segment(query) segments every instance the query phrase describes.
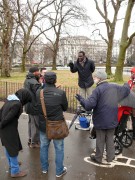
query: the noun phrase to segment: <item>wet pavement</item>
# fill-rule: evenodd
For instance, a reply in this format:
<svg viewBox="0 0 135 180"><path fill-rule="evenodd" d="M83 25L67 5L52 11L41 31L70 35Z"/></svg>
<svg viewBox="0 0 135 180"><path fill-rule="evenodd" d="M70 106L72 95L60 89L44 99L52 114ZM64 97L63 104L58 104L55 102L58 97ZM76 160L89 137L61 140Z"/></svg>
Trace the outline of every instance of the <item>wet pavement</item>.
<svg viewBox="0 0 135 180"><path fill-rule="evenodd" d="M55 156L54 152L53 143L51 143L49 157L49 165L50 165L48 174L45 175L41 173L40 161L39 156L39 149L32 149L27 146L28 119L27 115L23 114L19 120L19 130L22 143L23 147L23 151L19 155L19 159L22 163L21 170L26 170L28 174L27 176L19 179L28 180L53 180L57 179L64 180L135 180L135 142L133 142L133 145L126 149L125 147L122 155L117 156L115 161L109 165L101 165L95 164L91 162L89 156L93 151L95 147L95 140L91 140L89 137L89 131L76 130L74 124L71 129L69 136L65 140L65 165L67 168L67 174L60 178L56 178L55 173L55 159L54 161ZM8 167L4 153L4 150L0 143L0 180L7 180L11 179L10 175L8 171ZM71 120L74 114L67 114L66 112L65 116L67 120Z"/></svg>

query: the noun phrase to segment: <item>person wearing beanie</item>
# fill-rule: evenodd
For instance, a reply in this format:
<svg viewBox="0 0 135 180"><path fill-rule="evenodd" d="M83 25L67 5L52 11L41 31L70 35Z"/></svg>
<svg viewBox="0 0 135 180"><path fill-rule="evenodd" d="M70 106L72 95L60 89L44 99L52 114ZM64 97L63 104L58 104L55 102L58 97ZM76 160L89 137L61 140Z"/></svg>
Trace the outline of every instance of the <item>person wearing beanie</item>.
<svg viewBox="0 0 135 180"><path fill-rule="evenodd" d="M77 93L76 97L77 99L86 111L89 111L93 109L93 122L96 132L96 151L95 155L90 155L91 160L96 163L102 163L103 154L105 145L106 145L107 157L106 156L107 162L112 162L115 156L115 150L113 137L114 137L115 128L117 127L118 123L118 103L123 99L128 96L130 92L130 88L128 84L129 83L127 83L122 86L115 84L108 83L106 79L107 79L107 75L105 72L101 71L97 71L94 75L93 79L97 86L96 87L93 91L91 95L86 99L85 99Z"/></svg>
<svg viewBox="0 0 135 180"><path fill-rule="evenodd" d="M28 126L28 144L30 148L39 148L39 128L38 130L39 122L39 118L38 114L39 114L37 106L36 96L36 92L41 86L40 81L39 83L40 73L38 67L35 66L30 68L25 80L24 84L24 88L28 89L31 94L32 98L32 102L29 102L29 103L25 105L25 110L28 115L29 119Z"/></svg>
<svg viewBox="0 0 135 180"><path fill-rule="evenodd" d="M44 99L46 107L47 117L47 119L52 120L58 121L63 120L63 111L66 111L68 107L68 103L65 91L62 90L56 87L55 84L57 80L57 77L55 72L46 72L44 77L45 79L46 84L43 90ZM40 140L40 157L41 163L42 173L47 174L51 166L49 166L48 157L48 152L51 140L48 139L46 135L46 121L44 117L40 100L40 90L38 90L36 94L37 94L37 100L39 108L39 120ZM64 175L67 171L67 169L64 165L64 139L61 139L57 140L53 139L53 142L55 150L55 157L56 173L56 177L60 177Z"/></svg>
<svg viewBox="0 0 135 180"><path fill-rule="evenodd" d="M87 58L84 51L80 51L78 54L78 59L74 63L71 61L70 61L68 66L70 67L70 71L73 73L79 72L78 73L78 84L80 92L80 95L84 97L85 98L86 98L91 94L92 90L91 86L95 83L94 82L93 79L92 74L95 70L95 65L93 61Z"/></svg>
<svg viewBox="0 0 135 180"><path fill-rule="evenodd" d="M20 177L26 176L28 174L24 171L21 171L19 166L18 157L19 151L22 150L22 146L21 141L19 136L18 127L18 121L19 117L23 111L23 106L29 102L33 101L30 93L27 89L22 89L24 88L20 89L14 94L10 95L8 95L7 99L4 104L0 110L0 136L2 144L5 148L5 154L8 161L9 168L11 175L11 177L15 178Z"/></svg>
<svg viewBox="0 0 135 180"><path fill-rule="evenodd" d="M100 82L107 80L107 76L106 72L102 71L96 71L94 74L94 83L98 84Z"/></svg>

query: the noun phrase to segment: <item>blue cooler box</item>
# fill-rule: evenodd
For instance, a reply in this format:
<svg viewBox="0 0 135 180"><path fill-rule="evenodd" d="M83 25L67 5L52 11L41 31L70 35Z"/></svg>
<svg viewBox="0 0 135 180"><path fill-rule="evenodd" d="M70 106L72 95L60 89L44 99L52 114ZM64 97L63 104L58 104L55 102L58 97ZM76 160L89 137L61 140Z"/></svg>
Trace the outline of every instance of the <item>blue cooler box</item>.
<svg viewBox="0 0 135 180"><path fill-rule="evenodd" d="M89 127L89 123L86 117L79 117L80 126L83 128L88 128Z"/></svg>

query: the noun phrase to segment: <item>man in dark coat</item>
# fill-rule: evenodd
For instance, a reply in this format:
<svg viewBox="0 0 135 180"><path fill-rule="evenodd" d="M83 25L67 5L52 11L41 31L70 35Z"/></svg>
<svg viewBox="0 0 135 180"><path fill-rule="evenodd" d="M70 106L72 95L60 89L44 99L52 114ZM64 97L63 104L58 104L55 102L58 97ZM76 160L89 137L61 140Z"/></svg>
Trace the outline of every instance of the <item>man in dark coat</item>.
<svg viewBox="0 0 135 180"><path fill-rule="evenodd" d="M20 171L18 160L17 161L19 151L22 150L22 147L19 135L18 128L18 121L19 117L23 111L23 105L24 105L32 100L31 96L28 90L24 89L19 89L15 94L9 95L5 103L1 109L0 112L0 136L2 143L3 146L5 146L5 150L6 156L8 160L9 165L11 172L11 177L22 177L28 174L25 173L27 172Z"/></svg>
<svg viewBox="0 0 135 180"><path fill-rule="evenodd" d="M87 100L86 100L79 95L77 94L76 98L79 100L81 105L88 111L93 109L93 121L96 132L96 153L95 155L91 155L91 159L96 162L101 163L102 161L103 154L104 150L104 145L106 144L107 157L107 161L110 162L114 159L115 153L114 143L113 139L115 128L117 127L118 123L118 102L130 94L130 88L128 84L123 84L125 85L121 86L114 84L110 84L106 81L107 77L106 73L101 71L97 71L94 76L94 81L97 85L97 87L93 91L91 96L89 96Z"/></svg>
<svg viewBox="0 0 135 180"><path fill-rule="evenodd" d="M94 83L93 79L92 74L95 70L95 65L93 61L88 59L85 55L86 54L82 51L80 51L78 55L78 58L76 62L74 64L71 60L70 64L69 62L70 70L72 73L78 72L79 80L78 78L78 83L80 90L80 95L85 98L86 98L90 95L92 91L91 87Z"/></svg>
<svg viewBox="0 0 135 180"><path fill-rule="evenodd" d="M43 90L44 98L46 107L47 117L48 119L54 121L52 120L58 121L63 120L63 111L66 111L68 107L68 104L66 94L63 90L56 88L55 84L56 82L56 74L53 72L46 72L45 77L46 84ZM40 90L38 90L37 93L37 99L39 106L39 119L40 139L40 157L42 169L43 174L48 172L49 165L48 158L48 151L51 140L48 139L45 132L46 132L46 121L44 117L40 100ZM67 168L63 166L64 156L64 139L55 140L55 138L53 141L55 150L55 154L56 172L56 177L60 177L66 173L67 172Z"/></svg>
<svg viewBox="0 0 135 180"><path fill-rule="evenodd" d="M41 84L39 83L40 73L38 68L36 67L31 67L29 70L28 75L27 73L26 79L24 83L24 88L28 89L32 97L32 102L27 103L25 107L25 110L28 115L29 119L28 126L28 134L29 138L28 143L29 147L34 148L38 148L40 147L39 142L39 118L38 113L39 115L38 108L36 98L36 93L37 89L41 87Z"/></svg>

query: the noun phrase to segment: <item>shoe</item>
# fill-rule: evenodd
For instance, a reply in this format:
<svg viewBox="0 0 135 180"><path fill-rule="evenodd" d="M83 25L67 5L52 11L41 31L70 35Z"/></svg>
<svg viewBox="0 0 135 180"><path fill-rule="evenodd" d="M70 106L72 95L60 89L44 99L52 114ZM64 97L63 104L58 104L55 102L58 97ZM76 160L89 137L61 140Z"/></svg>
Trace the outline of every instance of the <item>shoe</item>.
<svg viewBox="0 0 135 180"><path fill-rule="evenodd" d="M102 162L97 161L95 157L95 155L90 155L91 160L95 163L102 164Z"/></svg>
<svg viewBox="0 0 135 180"><path fill-rule="evenodd" d="M56 175L56 177L60 177L67 173L67 169L68 168L64 167L62 173L58 175Z"/></svg>
<svg viewBox="0 0 135 180"><path fill-rule="evenodd" d="M46 172L44 169L42 172L43 174L47 174L48 173L47 169Z"/></svg>
<svg viewBox="0 0 135 180"><path fill-rule="evenodd" d="M114 162L112 161L115 160L115 156L111 161L107 160L108 163Z"/></svg>
<svg viewBox="0 0 135 180"><path fill-rule="evenodd" d="M27 173L23 171L18 172L20 173L15 174L11 174L12 179L13 178L16 178L23 177L27 175Z"/></svg>
<svg viewBox="0 0 135 180"><path fill-rule="evenodd" d="M28 146L31 148L40 148L40 145L38 144L33 143Z"/></svg>

